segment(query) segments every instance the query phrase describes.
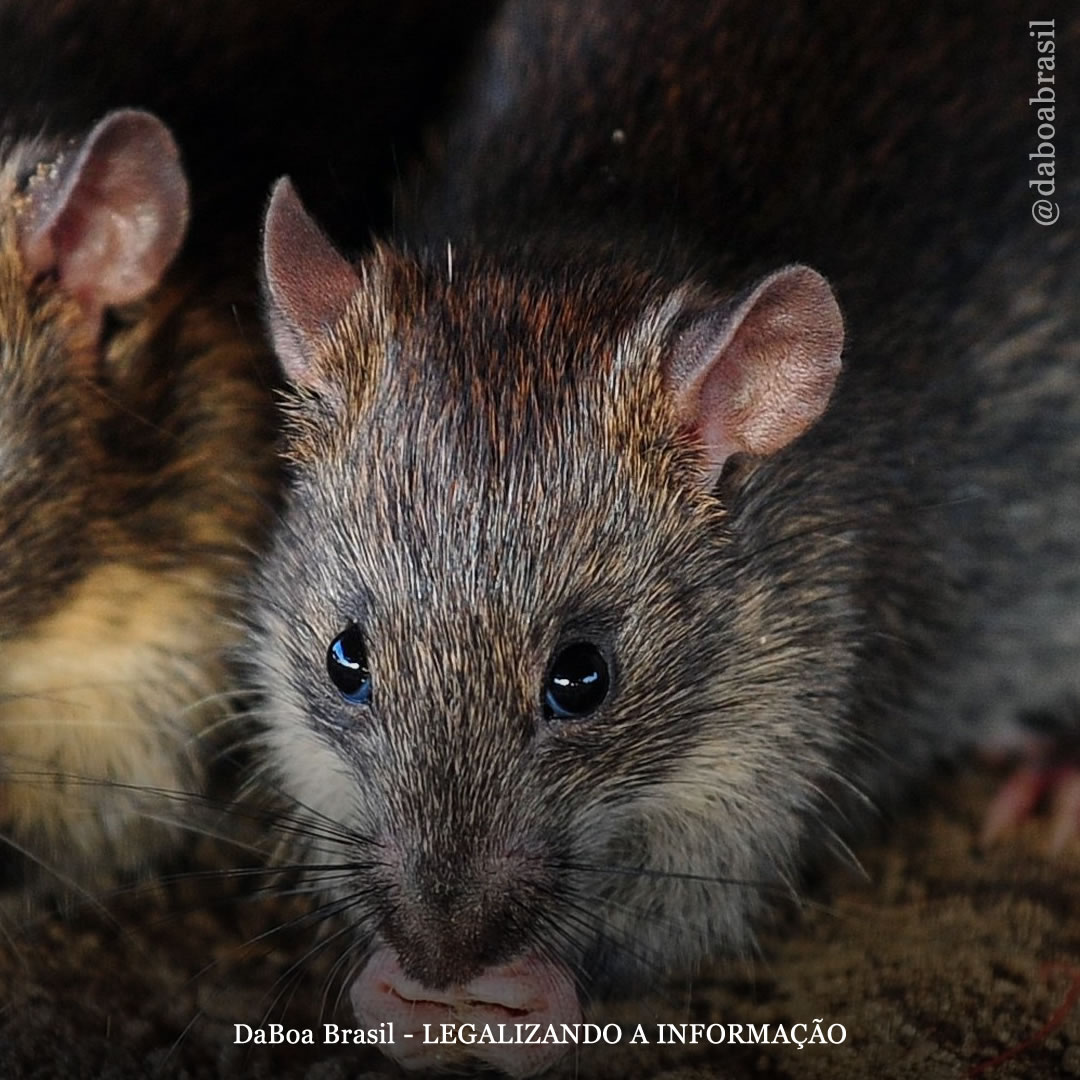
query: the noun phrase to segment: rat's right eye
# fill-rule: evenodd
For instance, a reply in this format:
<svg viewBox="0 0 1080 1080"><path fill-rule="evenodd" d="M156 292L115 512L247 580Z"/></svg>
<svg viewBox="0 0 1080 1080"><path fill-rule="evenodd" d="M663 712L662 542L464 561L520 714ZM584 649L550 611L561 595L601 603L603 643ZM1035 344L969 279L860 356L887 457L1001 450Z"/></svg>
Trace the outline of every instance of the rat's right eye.
<svg viewBox="0 0 1080 1080"><path fill-rule="evenodd" d="M353 704L365 704L371 701L372 685L362 633L357 627L351 625L331 642L327 652L327 670L332 682L346 700Z"/></svg>
<svg viewBox="0 0 1080 1080"><path fill-rule="evenodd" d="M545 687L544 708L548 716L559 719L582 718L598 709L607 696L610 684L610 677L607 664L599 649L587 641L568 644L553 659Z"/></svg>

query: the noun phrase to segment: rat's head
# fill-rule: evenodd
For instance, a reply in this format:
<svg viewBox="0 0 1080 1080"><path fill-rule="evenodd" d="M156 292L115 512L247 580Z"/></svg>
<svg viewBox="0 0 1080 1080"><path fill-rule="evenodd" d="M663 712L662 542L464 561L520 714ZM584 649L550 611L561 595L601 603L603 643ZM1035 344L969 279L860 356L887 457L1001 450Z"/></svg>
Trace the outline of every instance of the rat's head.
<svg viewBox="0 0 1080 1080"><path fill-rule="evenodd" d="M96 538L93 527L103 462L97 426L104 408L102 346L107 310L137 300L156 286L178 250L187 224L187 188L175 144L162 123L149 114L130 110L109 113L83 138L59 142L25 141L0 149L0 566L0 642L61 604L65 588L81 576L93 556Z"/></svg>
<svg viewBox="0 0 1080 1080"><path fill-rule="evenodd" d="M285 449L293 473L289 506L260 584L253 658L267 692L269 765L312 828L312 856L358 932L357 948L373 952L351 992L360 1014L414 1024L464 1012L487 1019L574 1020L578 988L603 986L635 969L650 976L723 943L743 947L760 888L786 873L812 786L792 780L793 758L812 771L824 752L792 705L803 693L814 656L769 635L790 612L748 572L715 485L733 454L770 455L794 440L823 411L838 369L843 327L828 285L806 267L788 267L725 303L712 303L695 287L662 290L629 271L535 274L456 256L417 261L380 248L355 269L334 251L282 181L268 211L264 261L270 328L293 390ZM491 1062L524 1074L547 1063L517 1046Z"/></svg>

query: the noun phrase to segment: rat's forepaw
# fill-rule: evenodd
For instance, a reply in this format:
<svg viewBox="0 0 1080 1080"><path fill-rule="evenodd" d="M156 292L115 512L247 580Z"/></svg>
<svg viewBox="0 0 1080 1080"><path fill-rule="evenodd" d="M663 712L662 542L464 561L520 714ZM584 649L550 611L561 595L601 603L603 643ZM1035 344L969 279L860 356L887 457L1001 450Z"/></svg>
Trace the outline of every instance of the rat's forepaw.
<svg viewBox="0 0 1080 1080"><path fill-rule="evenodd" d="M1074 761L1067 764L1028 764L1021 767L1007 780L990 804L986 814L980 839L983 844L990 844L1008 830L1020 824L1042 804L1048 804L1051 816L1050 839L1048 849L1051 854L1057 854L1080 836L1080 762Z"/></svg>

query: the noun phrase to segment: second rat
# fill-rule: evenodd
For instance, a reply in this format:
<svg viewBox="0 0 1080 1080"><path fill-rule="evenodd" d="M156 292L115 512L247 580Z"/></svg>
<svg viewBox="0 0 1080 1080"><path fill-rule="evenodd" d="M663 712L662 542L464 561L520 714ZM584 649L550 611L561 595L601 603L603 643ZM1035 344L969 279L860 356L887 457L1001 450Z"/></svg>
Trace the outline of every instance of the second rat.
<svg viewBox="0 0 1080 1080"><path fill-rule="evenodd" d="M251 657L266 697L265 768L315 832L308 859L353 924L351 1002L363 1021L575 1023L591 996L692 966L703 955L747 950L768 899L934 763L975 744L1035 753L1069 735L1080 641L1080 394L1072 297L1080 277L1064 182L1053 186L1062 221L1050 228L1033 221L1037 76L1067 25L1030 28L1019 3L997 2L974 17L941 8L918 23L881 3L787 4L766 18L749 3L508 3L431 164L405 187L399 235L354 265L336 251L283 180L265 220L264 268L269 326L288 381L289 502L257 591ZM482 1046L466 1051L519 1076L550 1066L559 1046ZM406 1065L456 1064L459 1047L396 1045ZM1075 166L1075 142L1062 124L1053 152Z"/></svg>

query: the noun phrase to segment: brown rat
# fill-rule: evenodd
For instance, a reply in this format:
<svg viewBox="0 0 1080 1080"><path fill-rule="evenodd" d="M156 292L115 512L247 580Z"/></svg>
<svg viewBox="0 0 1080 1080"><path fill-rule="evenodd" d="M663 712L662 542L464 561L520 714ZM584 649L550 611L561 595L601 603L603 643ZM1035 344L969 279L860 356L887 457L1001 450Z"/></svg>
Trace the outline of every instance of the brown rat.
<svg viewBox="0 0 1080 1080"><path fill-rule="evenodd" d="M202 791L206 762L199 737L228 710L226 653L236 638L236 596L269 517L275 486L269 356L257 334L246 334L213 283L174 266L188 221L188 188L175 141L160 120L144 111L111 111L81 138L12 140L0 152L0 566L0 862L26 899L45 889L86 889L142 867L173 847L193 815L178 812L178 794Z"/></svg>
<svg viewBox="0 0 1080 1080"><path fill-rule="evenodd" d="M1077 697L1080 433L1074 231L1063 215L1056 232L1033 223L1029 163L1037 57L1021 4L935 9L918 22L882 3L790 4L764 15L749 3L508 3L432 168L410 183L399 236L353 265L336 251L283 181L266 216L264 264L269 325L293 393L287 412L288 507L257 584L251 657L266 698L265 770L310 823L312 873L350 918L351 999L363 1022L575 1022L591 996L753 945L753 926L775 893L796 889L799 871L941 758L974 743L1024 742L1023 715ZM523 1076L551 1065L559 1046L474 1047L486 1062ZM408 1065L455 1064L462 1049L399 1040L393 1052ZM1075 165L1075 137L1060 125L1055 152ZM1057 185L1063 211L1074 188Z"/></svg>

